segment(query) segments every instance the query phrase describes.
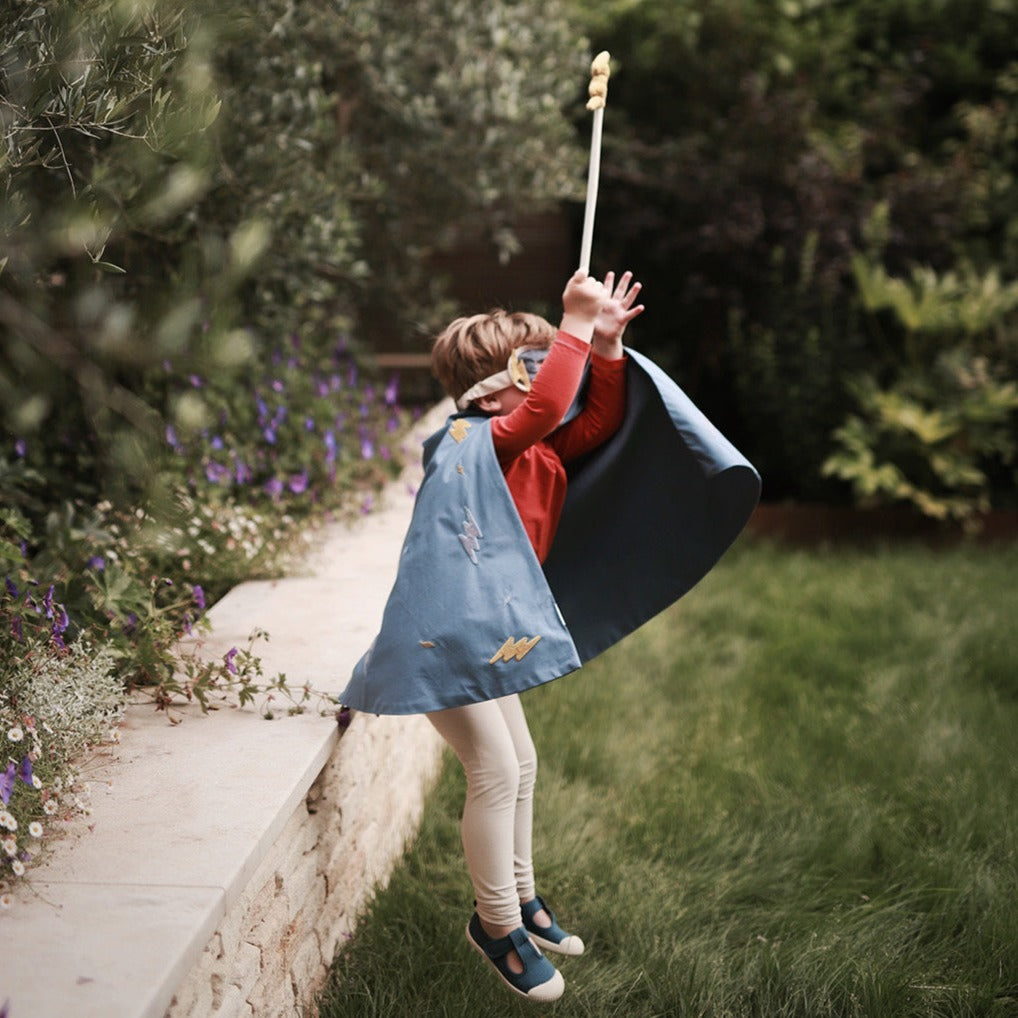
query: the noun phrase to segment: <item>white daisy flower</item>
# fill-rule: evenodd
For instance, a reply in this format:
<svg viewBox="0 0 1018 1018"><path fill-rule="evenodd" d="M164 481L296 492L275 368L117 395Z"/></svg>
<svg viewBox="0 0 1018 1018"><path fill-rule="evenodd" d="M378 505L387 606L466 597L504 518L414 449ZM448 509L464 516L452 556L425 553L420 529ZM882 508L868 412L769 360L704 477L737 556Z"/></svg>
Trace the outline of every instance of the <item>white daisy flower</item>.
<svg viewBox="0 0 1018 1018"><path fill-rule="evenodd" d="M7 836L0 845L8 856L12 858L17 855L18 848L16 840L11 836Z"/></svg>
<svg viewBox="0 0 1018 1018"><path fill-rule="evenodd" d="M32 782L33 788L37 790L41 790L43 786L41 779L37 775L33 774L32 778Z"/></svg>
<svg viewBox="0 0 1018 1018"><path fill-rule="evenodd" d="M7 735L8 740L16 743L21 742L24 737L24 730L19 726L15 725L8 730Z"/></svg>
<svg viewBox="0 0 1018 1018"><path fill-rule="evenodd" d="M12 832L17 830L17 822L11 813L5 810L0 810L0 827L3 827Z"/></svg>
<svg viewBox="0 0 1018 1018"><path fill-rule="evenodd" d="M43 827L41 823L37 821L34 821L29 824L28 831L31 837L38 839L43 836Z"/></svg>
<svg viewBox="0 0 1018 1018"><path fill-rule="evenodd" d="M12 904L12 898L9 893L0 894L0 910L6 911L10 909Z"/></svg>
<svg viewBox="0 0 1018 1018"><path fill-rule="evenodd" d="M58 811L59 806L57 800L55 799L50 799L44 804L43 808L46 815L51 816L55 815Z"/></svg>
<svg viewBox="0 0 1018 1018"><path fill-rule="evenodd" d="M25 865L20 859L14 859L11 864L13 872L19 877L24 875L25 871Z"/></svg>

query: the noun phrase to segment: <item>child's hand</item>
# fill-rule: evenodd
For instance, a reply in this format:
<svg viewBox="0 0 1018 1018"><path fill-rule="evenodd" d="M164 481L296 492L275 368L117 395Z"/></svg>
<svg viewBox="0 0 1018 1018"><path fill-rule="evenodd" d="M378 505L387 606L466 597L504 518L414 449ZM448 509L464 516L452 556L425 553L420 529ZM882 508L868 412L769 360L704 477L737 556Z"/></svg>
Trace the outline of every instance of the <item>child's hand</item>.
<svg viewBox="0 0 1018 1018"><path fill-rule="evenodd" d="M609 292L602 283L589 276L582 270L577 270L567 283L563 293L563 316L561 329L588 343L592 338L595 320L609 296Z"/></svg>
<svg viewBox="0 0 1018 1018"><path fill-rule="evenodd" d="M606 273L604 286L609 296L595 320L593 334L593 349L600 355L610 359L618 359L623 355L622 340L626 325L645 310L644 304L633 305L642 287L641 283L632 281L632 272L626 271L620 278L616 287L613 272Z"/></svg>

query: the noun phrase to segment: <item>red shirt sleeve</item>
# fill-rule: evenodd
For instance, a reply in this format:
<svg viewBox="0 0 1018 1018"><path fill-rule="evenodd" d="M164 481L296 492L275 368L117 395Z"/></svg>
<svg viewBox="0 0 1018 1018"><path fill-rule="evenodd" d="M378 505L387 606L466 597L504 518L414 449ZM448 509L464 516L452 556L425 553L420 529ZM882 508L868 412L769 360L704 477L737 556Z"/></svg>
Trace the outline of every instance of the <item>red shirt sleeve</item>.
<svg viewBox="0 0 1018 1018"><path fill-rule="evenodd" d="M547 439L564 463L597 448L618 430L624 417L626 400L625 373L626 357L610 360L592 353L590 382L582 412Z"/></svg>
<svg viewBox="0 0 1018 1018"><path fill-rule="evenodd" d="M588 344L560 330L524 401L510 413L492 418L492 437L499 462L504 465L519 456L528 448L545 438L556 429L571 405L581 381L590 348Z"/></svg>

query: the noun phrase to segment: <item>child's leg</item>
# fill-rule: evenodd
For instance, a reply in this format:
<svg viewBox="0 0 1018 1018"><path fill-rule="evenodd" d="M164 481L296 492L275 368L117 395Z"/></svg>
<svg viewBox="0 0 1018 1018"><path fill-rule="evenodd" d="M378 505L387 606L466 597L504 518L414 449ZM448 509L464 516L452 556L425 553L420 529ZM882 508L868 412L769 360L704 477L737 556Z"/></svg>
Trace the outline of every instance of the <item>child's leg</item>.
<svg viewBox="0 0 1018 1018"><path fill-rule="evenodd" d="M530 901L536 895L532 848L534 790L538 765L537 754L531 737L522 704L518 695L512 695L496 701L500 709L513 744L519 767L519 784L515 810L514 831L514 870L518 899L522 902Z"/></svg>
<svg viewBox="0 0 1018 1018"><path fill-rule="evenodd" d="M514 865L515 825L520 783L520 769L513 741L498 701L487 701L427 714L429 720L452 748L463 765L467 781L467 790L462 822L462 838L467 865L475 891L478 915L491 936L499 936L521 925L520 909Z"/></svg>

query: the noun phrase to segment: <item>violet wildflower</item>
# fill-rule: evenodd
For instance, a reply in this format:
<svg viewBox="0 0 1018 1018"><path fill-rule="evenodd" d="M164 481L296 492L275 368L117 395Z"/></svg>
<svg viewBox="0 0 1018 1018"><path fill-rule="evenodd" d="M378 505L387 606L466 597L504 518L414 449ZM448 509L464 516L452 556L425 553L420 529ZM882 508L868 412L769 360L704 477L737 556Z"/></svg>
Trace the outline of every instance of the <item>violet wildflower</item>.
<svg viewBox="0 0 1018 1018"><path fill-rule="evenodd" d="M238 648L234 647L228 651L224 657L224 662L228 671L232 674L237 675L237 668L234 661L238 653Z"/></svg>
<svg viewBox="0 0 1018 1018"><path fill-rule="evenodd" d="M280 393L285 390L285 386L284 382L280 379L273 379L271 386L274 392Z"/></svg>
<svg viewBox="0 0 1018 1018"><path fill-rule="evenodd" d="M20 778L22 782L30 787L34 787L33 782L33 768L30 755L26 754L22 761L17 773L18 778Z"/></svg>
<svg viewBox="0 0 1018 1018"><path fill-rule="evenodd" d="M256 399L256 407L258 411L258 417L259 423L264 423L268 418L269 414L268 407L264 400L259 395Z"/></svg>
<svg viewBox="0 0 1018 1018"><path fill-rule="evenodd" d="M388 384L385 390L384 397L385 404L390 407L395 405L398 398L399 380L398 375L393 375Z"/></svg>
<svg viewBox="0 0 1018 1018"><path fill-rule="evenodd" d="M275 444L276 438L276 434L274 428L270 427L266 427L263 431L263 435L266 441L270 444Z"/></svg>
<svg viewBox="0 0 1018 1018"><path fill-rule="evenodd" d="M17 587L11 579L8 576L5 580L5 586L7 591L12 597L17 598L19 595L19 591Z"/></svg>
<svg viewBox="0 0 1018 1018"><path fill-rule="evenodd" d="M302 494L307 491L309 480L306 469L299 474L291 476L289 483L289 487L292 493L297 494Z"/></svg>
<svg viewBox="0 0 1018 1018"><path fill-rule="evenodd" d="M202 388L204 383L200 376L192 373L189 377L189 381L192 387L196 389Z"/></svg>
<svg viewBox="0 0 1018 1018"><path fill-rule="evenodd" d="M11 761L3 773L0 773L0 798L5 806L9 803L14 788L17 770L15 764Z"/></svg>
<svg viewBox="0 0 1018 1018"><path fill-rule="evenodd" d="M251 480L253 475L250 469L244 461L239 459L235 462L234 471L234 476L237 484L245 484Z"/></svg>
<svg viewBox="0 0 1018 1018"><path fill-rule="evenodd" d="M368 460L372 459L374 455L374 445L369 437L362 438L361 449L362 458Z"/></svg>
<svg viewBox="0 0 1018 1018"><path fill-rule="evenodd" d="M308 432L313 432L315 429L315 422L314 418L310 416L306 416L305 421L305 430Z"/></svg>
<svg viewBox="0 0 1018 1018"><path fill-rule="evenodd" d="M274 477L267 481L264 487L266 492L276 501L282 494L284 489L283 482L279 479Z"/></svg>
<svg viewBox="0 0 1018 1018"><path fill-rule="evenodd" d="M203 588L199 585L195 584L193 587L193 594L194 600L199 610L204 611L206 607L206 602Z"/></svg>
<svg viewBox="0 0 1018 1018"><path fill-rule="evenodd" d="M172 424L166 424L165 433L166 442L176 451L180 451L181 445L174 427Z"/></svg>
<svg viewBox="0 0 1018 1018"><path fill-rule="evenodd" d="M210 446L215 450L221 450L225 447L222 438L218 435L214 435L210 441Z"/></svg>
<svg viewBox="0 0 1018 1018"><path fill-rule="evenodd" d="M19 459L23 459L27 452L27 444L23 438L20 438L15 441L14 447L16 455Z"/></svg>
<svg viewBox="0 0 1018 1018"><path fill-rule="evenodd" d="M90 558L87 563L88 568L92 569L98 572L104 571L105 567L105 558L99 554Z"/></svg>

